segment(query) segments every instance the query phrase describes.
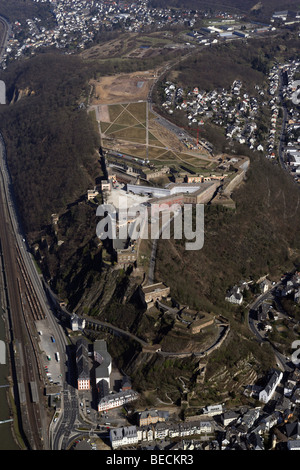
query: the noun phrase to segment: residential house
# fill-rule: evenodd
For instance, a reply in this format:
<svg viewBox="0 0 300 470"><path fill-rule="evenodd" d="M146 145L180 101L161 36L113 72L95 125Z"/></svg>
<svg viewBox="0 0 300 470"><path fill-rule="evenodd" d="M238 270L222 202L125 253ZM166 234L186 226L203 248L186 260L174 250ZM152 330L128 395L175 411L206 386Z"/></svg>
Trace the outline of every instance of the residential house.
<svg viewBox="0 0 300 470"><path fill-rule="evenodd" d="M271 287L271 282L267 279L263 280L259 285L259 287L262 293L266 293Z"/></svg>
<svg viewBox="0 0 300 470"><path fill-rule="evenodd" d="M243 301L243 296L239 287L238 286L234 286L233 288L228 291L226 295L225 300L231 303L241 305Z"/></svg>
<svg viewBox="0 0 300 470"><path fill-rule="evenodd" d="M124 376L122 380L121 389L120 391L124 391L123 392L127 390L130 390L132 386L131 387L131 382L129 378L130 377Z"/></svg>
<svg viewBox="0 0 300 470"><path fill-rule="evenodd" d="M239 423L236 427L237 431L242 435L246 435L254 424L258 419L260 414L260 408L253 408L255 409L250 409L245 412L241 418L240 417Z"/></svg>
<svg viewBox="0 0 300 470"><path fill-rule="evenodd" d="M172 438L180 436L180 429L179 424L171 424L169 427L169 437Z"/></svg>
<svg viewBox="0 0 300 470"><path fill-rule="evenodd" d="M292 403L290 399L290 398L283 396L285 395L280 395L275 405L275 411L279 411L280 412L284 422L286 422L293 416L292 409Z"/></svg>
<svg viewBox="0 0 300 470"><path fill-rule="evenodd" d="M168 436L169 432L169 430L168 425L164 422L158 422L154 427L154 438L157 439L163 439Z"/></svg>
<svg viewBox="0 0 300 470"><path fill-rule="evenodd" d="M224 412L223 414L221 420L222 418L222 422L225 427L227 426L234 421L236 421L239 417L240 415L237 413L231 410Z"/></svg>
<svg viewBox="0 0 300 470"><path fill-rule="evenodd" d="M291 379L293 378L288 378L284 385L284 395L287 397L291 397L296 386L296 380Z"/></svg>
<svg viewBox="0 0 300 470"><path fill-rule="evenodd" d="M257 317L258 321L263 322L267 321L268 317L268 313L270 306L270 305L264 302L262 302L262 303L259 307L257 313Z"/></svg>
<svg viewBox="0 0 300 470"><path fill-rule="evenodd" d="M271 414L269 414L262 418L263 419L259 422L262 423L265 425L265 429L266 431L270 431L271 428L281 423L282 421L282 416L280 412L279 411L275 411Z"/></svg>
<svg viewBox="0 0 300 470"><path fill-rule="evenodd" d="M106 191L110 192L111 190L111 184L110 180L102 180L101 183L101 188L102 192L105 191Z"/></svg>
<svg viewBox="0 0 300 470"><path fill-rule="evenodd" d="M295 421L295 422L285 424L285 433L288 439L299 440L300 440L300 425L299 421Z"/></svg>
<svg viewBox="0 0 300 470"><path fill-rule="evenodd" d="M147 441L149 442L154 440L154 431L153 426L146 426L144 427L138 427L137 429L138 441Z"/></svg>
<svg viewBox="0 0 300 470"><path fill-rule="evenodd" d="M261 450L265 450L263 440L259 433L251 432L247 437L247 443L249 447L249 450L256 450L254 451Z"/></svg>
<svg viewBox="0 0 300 470"><path fill-rule="evenodd" d="M138 397L138 393L132 390L127 390L129 391L111 394L110 394L100 399L99 403L98 404L98 412L102 412L111 409L123 406L125 404L133 401L137 399Z"/></svg>
<svg viewBox="0 0 300 470"><path fill-rule="evenodd" d="M138 439L136 426L128 426L130 427L115 428L110 430L110 440L112 448L113 449L114 449L127 445L133 445L138 443Z"/></svg>

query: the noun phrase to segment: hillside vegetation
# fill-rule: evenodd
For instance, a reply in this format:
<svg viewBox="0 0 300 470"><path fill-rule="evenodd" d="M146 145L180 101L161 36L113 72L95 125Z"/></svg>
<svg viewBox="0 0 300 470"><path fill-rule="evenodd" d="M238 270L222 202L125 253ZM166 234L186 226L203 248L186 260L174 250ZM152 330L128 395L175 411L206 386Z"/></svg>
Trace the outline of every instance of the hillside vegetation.
<svg viewBox="0 0 300 470"><path fill-rule="evenodd" d="M236 203L236 211L219 206L209 205L205 207L204 245L200 251L186 251L182 241L160 240L158 247L157 278L164 280L170 285L173 294L179 301L198 308L205 308L212 311L227 308L224 299L226 290L240 281L252 279L256 281L261 275L266 274L276 277L280 276L285 268L289 268L300 261L300 241L298 236L300 227L300 189L292 180L290 176L282 171L278 164L271 163L262 156L253 155L247 175L247 179L232 196Z"/></svg>
<svg viewBox="0 0 300 470"><path fill-rule="evenodd" d="M66 206L82 196L89 186L95 185L99 140L98 133L81 104L81 95L86 96L88 72L79 59L57 54L43 54L30 60L12 65L3 75L7 88L7 97L11 104L0 108L1 129L7 144L9 166L13 180L15 192L25 230L29 232L39 231L42 226L51 222L50 216L54 212L65 210Z"/></svg>
<svg viewBox="0 0 300 470"><path fill-rule="evenodd" d="M29 18L38 17L51 23L54 19L50 9L49 3L34 2L31 0L1 0L0 5L0 15L6 17L11 23L17 20L21 22L25 21Z"/></svg>
<svg viewBox="0 0 300 470"><path fill-rule="evenodd" d="M98 133L85 108L89 94L88 81L100 74L146 69L147 62L108 60L83 60L75 56L46 53L10 66L2 75L7 85L7 97L10 104L0 108L1 127L7 146L9 164L21 217L30 241L40 256L43 272L56 292L69 303L70 310L97 317L145 337L148 331L155 331L155 318L148 315L132 302L123 299L133 299L134 281L121 270L111 270L109 263L102 263L105 256L95 236L96 220L96 204L88 203L83 199L87 189L94 185L100 174ZM247 179L233 195L237 210L230 210L221 206L207 205L205 211L205 229L204 248L198 251L185 251L184 241L159 241L155 276L171 286L171 294L177 301L207 312L224 315L229 319L231 334L223 348L208 358L208 379L225 367L230 377L235 375L240 359L246 359L250 350L257 371L268 368L273 357L266 348L258 348L247 327L246 310L242 307L234 308L224 300L226 289L243 279L256 279L264 273L279 277L284 270L300 263L300 200L299 188L279 166L243 147L235 147L234 151L252 158ZM225 87L237 73L246 81L248 76L253 83L264 78L264 71L272 57L272 45L260 55L260 62L251 63L255 58L254 46L239 48L216 49L219 61L211 61L208 55L193 57L191 62L182 62L178 77L186 83L204 87L209 83ZM132 365L132 376L141 389L155 385L167 388L170 382L174 400L178 400L178 376L184 371L192 382L198 366L195 361L177 359L168 361L153 355L141 355ZM54 212L60 215L57 232L50 226L51 216ZM224 387L220 382L208 399L218 401L218 391ZM295 53L287 48L276 51L286 56ZM120 351L119 338L114 359Z"/></svg>
<svg viewBox="0 0 300 470"><path fill-rule="evenodd" d="M235 212L218 206L206 206L205 233L204 248L198 252L187 252L182 243L162 240L159 244L157 271L158 278L168 280L175 297L186 303L213 309L218 305L224 308L224 296L227 288L243 279L256 279L265 274L280 275L283 269L298 261L300 244L297 236L300 220L299 205L299 188L293 181L278 165L265 159L264 155L255 154L246 147L235 145L232 149L235 153L249 156L251 160L250 168L247 173L247 181L233 195L237 208ZM297 57L299 42L289 32L277 37L275 42L269 39L250 41L242 47L240 43L218 46L214 48L214 61L210 60L211 51L205 49L195 56L184 61L164 79L174 80L177 85L192 89L196 86L205 90L228 88L234 79L240 79L249 93L255 92L255 85L259 84L262 88L267 89L266 74L276 59L280 62ZM228 148L228 141L222 134L219 126L204 126L202 132L214 145L215 151L222 152ZM172 120L183 119L183 115L174 113ZM159 86L158 84L156 98L159 107Z"/></svg>

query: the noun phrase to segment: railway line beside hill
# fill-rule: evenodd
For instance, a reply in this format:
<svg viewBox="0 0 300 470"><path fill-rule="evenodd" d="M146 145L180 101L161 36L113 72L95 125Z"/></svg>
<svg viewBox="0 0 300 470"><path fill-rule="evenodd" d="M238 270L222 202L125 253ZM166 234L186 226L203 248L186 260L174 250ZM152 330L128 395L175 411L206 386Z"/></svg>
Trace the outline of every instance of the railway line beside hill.
<svg viewBox="0 0 300 470"><path fill-rule="evenodd" d="M39 359L34 338L34 327L33 322L37 306L33 291L29 286L27 276L18 263L19 249L15 240L9 208L10 201L7 197L6 187L7 183L4 170L4 163L2 158L0 185L0 221L1 260L5 294L6 313L10 327L9 332L9 348L12 372L14 383L14 397L18 411L19 425L25 444L29 449L42 450L47 446L47 428L44 414L45 410L43 402L43 384ZM32 394L32 384L35 384L36 393L34 401ZM2 155L6 152L2 141L0 149Z"/></svg>

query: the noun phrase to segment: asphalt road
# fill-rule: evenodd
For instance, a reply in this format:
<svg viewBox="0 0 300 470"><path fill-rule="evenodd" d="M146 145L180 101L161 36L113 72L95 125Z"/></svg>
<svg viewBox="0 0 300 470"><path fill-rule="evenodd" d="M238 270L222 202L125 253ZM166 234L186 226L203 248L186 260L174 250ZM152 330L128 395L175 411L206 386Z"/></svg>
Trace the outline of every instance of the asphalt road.
<svg viewBox="0 0 300 470"><path fill-rule="evenodd" d="M280 353L270 341L259 333L255 319L256 313L259 307L265 300L269 298L273 298L277 287L282 283L280 281L273 286L271 290L261 295L249 306L248 315L248 322L249 328L254 335L261 344L265 342L269 343L273 349L276 358L277 364L282 370L288 372L294 369L289 358Z"/></svg>

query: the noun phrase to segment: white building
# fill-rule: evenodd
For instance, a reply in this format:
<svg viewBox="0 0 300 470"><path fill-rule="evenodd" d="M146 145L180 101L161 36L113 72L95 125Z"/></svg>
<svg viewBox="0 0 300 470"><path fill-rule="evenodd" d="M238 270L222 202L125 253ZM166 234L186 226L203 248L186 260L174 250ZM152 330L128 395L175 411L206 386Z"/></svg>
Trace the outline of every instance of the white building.
<svg viewBox="0 0 300 470"><path fill-rule="evenodd" d="M122 446L129 445L133 445L138 443L138 437L137 430L136 426L127 426L129 427L125 427L113 429L110 430L110 440L112 448L113 449L115 449Z"/></svg>
<svg viewBox="0 0 300 470"><path fill-rule="evenodd" d="M84 330L86 324L86 320L84 318L80 318L78 315L74 314L73 314L70 321L71 323L71 327L72 331Z"/></svg>
<svg viewBox="0 0 300 470"><path fill-rule="evenodd" d="M243 296L238 286L234 286L227 294L225 298L226 301L236 304L241 305L243 301Z"/></svg>
<svg viewBox="0 0 300 470"><path fill-rule="evenodd" d="M261 390L259 394L259 400L264 403L268 403L274 393L276 388L280 382L283 376L282 372L275 370L272 375L270 379L264 389Z"/></svg>
<svg viewBox="0 0 300 470"><path fill-rule="evenodd" d="M210 405L203 408L203 414L205 414L209 416L213 416L215 415L222 414L223 412L223 405L219 404L221 405Z"/></svg>
<svg viewBox="0 0 300 470"><path fill-rule="evenodd" d="M138 397L138 393L132 390L128 390L128 391L114 394L110 394L100 399L99 403L98 404L98 412L100 412L115 408L120 407L127 403L131 402L137 399Z"/></svg>
<svg viewBox="0 0 300 470"><path fill-rule="evenodd" d="M112 369L112 360L110 355L107 350L107 346L105 340L99 340L94 342L94 360L99 364L95 371L96 379L96 385L103 380L107 382L109 389L110 387L110 376Z"/></svg>
<svg viewBox="0 0 300 470"><path fill-rule="evenodd" d="M93 200L97 195L98 197L99 193L97 189L95 188L92 190L88 190L87 193L87 199L89 200Z"/></svg>

